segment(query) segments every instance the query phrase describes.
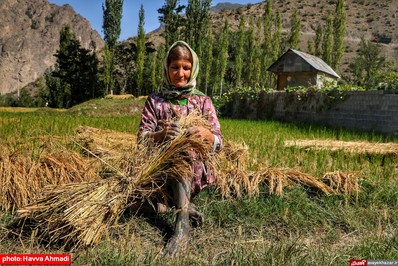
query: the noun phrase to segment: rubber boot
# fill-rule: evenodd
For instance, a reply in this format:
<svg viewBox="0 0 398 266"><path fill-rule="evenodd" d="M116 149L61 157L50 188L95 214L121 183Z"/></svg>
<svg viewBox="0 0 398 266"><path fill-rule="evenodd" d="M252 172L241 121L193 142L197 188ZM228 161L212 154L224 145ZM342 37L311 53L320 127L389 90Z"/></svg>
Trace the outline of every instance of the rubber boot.
<svg viewBox="0 0 398 266"><path fill-rule="evenodd" d="M175 227L174 234L167 244L163 253L165 255L174 256L178 253L184 251L187 247L189 236L190 227L189 218L190 191L190 189L187 183L181 183L176 181L173 185L173 195L177 209Z"/></svg>
<svg viewBox="0 0 398 266"><path fill-rule="evenodd" d="M189 205L189 217L192 224L192 226L196 227L201 226L204 222L204 214L196 210L196 208L195 204L191 202Z"/></svg>

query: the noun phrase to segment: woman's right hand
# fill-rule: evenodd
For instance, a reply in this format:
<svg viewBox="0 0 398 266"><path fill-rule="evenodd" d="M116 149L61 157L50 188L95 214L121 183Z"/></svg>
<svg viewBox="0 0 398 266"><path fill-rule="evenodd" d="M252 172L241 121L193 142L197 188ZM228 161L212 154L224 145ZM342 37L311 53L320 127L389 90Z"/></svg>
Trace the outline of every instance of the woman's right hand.
<svg viewBox="0 0 398 266"><path fill-rule="evenodd" d="M165 122L163 126L163 129L159 131L153 133L153 137L154 141L158 143L161 142L168 141L175 138L176 137L180 134L181 130L181 128L178 122Z"/></svg>

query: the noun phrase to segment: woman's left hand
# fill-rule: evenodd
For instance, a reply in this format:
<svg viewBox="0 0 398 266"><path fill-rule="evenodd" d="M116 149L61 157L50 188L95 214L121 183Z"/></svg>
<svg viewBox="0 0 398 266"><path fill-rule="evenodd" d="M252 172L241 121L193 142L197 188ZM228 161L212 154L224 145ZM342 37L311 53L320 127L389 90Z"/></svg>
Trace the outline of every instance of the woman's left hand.
<svg viewBox="0 0 398 266"><path fill-rule="evenodd" d="M188 135L188 136L192 136L198 138L204 139L206 143L208 143L212 147L214 142L214 138L215 138L213 134L209 129L199 126L195 126L193 127L189 127L187 131Z"/></svg>

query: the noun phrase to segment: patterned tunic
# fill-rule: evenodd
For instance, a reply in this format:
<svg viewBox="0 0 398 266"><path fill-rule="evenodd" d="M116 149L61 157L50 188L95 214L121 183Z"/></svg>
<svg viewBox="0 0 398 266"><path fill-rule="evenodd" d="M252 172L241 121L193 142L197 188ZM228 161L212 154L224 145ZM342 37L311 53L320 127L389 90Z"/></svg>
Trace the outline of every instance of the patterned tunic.
<svg viewBox="0 0 398 266"><path fill-rule="evenodd" d="M142 113L138 134L138 139L145 138L146 133L155 132L161 129L159 123L160 120L169 121L176 119L179 117L187 115L197 109L210 123L212 128L211 130L214 135L218 137L220 143L214 151L219 152L222 146L222 138L219 121L214 107L210 98L204 95L189 95L187 104L183 105L173 104L169 101L164 99L161 93L149 95ZM191 188L191 192L192 196L197 194L204 188L215 181L214 173L212 169L208 169L207 165L202 160L193 160L192 164L193 178Z"/></svg>

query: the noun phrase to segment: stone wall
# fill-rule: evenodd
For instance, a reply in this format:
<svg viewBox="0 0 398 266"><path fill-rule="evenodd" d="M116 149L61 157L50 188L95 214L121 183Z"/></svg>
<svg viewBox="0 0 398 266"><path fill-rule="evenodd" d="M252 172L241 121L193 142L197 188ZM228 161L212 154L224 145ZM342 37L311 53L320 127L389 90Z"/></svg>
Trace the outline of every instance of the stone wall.
<svg viewBox="0 0 398 266"><path fill-rule="evenodd" d="M326 93L318 91L296 92L281 92L276 91L267 93L261 93L256 97L248 98L237 94L232 96L232 102L223 112L234 118L256 119L267 120L277 120L296 123L310 123L321 124L334 127L360 131L371 131L394 135L398 136L398 94L386 91L361 91Z"/></svg>

